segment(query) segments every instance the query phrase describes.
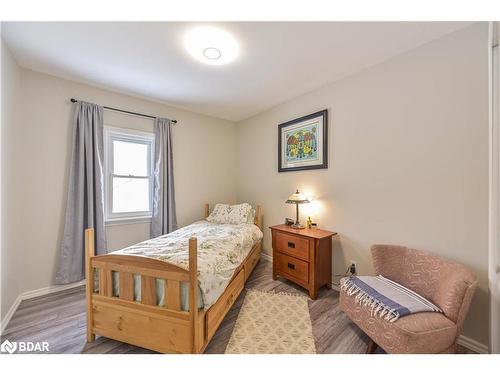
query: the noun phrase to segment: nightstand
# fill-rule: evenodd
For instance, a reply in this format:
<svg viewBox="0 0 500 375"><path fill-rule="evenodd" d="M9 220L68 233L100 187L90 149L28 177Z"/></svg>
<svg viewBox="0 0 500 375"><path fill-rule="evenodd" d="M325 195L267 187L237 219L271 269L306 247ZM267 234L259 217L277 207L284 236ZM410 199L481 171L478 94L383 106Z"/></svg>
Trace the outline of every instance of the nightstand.
<svg viewBox="0 0 500 375"><path fill-rule="evenodd" d="M332 237L338 233L318 229L295 229L283 224L270 227L272 234L273 262L273 279L277 280L277 275L285 278L307 289L311 298L316 299L318 289L323 286L331 289L332 277Z"/></svg>

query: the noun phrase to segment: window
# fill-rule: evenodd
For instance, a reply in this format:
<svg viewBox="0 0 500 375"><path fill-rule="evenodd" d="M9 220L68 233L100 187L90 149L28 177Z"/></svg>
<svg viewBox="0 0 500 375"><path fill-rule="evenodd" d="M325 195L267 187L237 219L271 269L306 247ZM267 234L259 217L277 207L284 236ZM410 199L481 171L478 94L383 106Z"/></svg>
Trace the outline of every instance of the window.
<svg viewBox="0 0 500 375"><path fill-rule="evenodd" d="M133 130L105 127L105 217L107 222L123 220L140 220L151 219L152 213L153 173L154 134Z"/></svg>

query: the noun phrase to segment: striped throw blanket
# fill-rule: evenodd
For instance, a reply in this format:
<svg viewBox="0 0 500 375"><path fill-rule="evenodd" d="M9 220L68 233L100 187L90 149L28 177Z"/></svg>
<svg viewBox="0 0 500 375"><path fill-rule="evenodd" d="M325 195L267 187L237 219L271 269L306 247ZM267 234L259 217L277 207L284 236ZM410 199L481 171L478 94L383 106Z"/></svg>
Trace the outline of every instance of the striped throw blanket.
<svg viewBox="0 0 500 375"><path fill-rule="evenodd" d="M423 297L409 289L391 280L380 275L378 276L352 276L341 279L340 284L342 290L346 292L349 296L355 296L355 300L358 304L370 307L372 316L378 316L393 323L400 317L414 313L421 312L442 312L439 308Z"/></svg>

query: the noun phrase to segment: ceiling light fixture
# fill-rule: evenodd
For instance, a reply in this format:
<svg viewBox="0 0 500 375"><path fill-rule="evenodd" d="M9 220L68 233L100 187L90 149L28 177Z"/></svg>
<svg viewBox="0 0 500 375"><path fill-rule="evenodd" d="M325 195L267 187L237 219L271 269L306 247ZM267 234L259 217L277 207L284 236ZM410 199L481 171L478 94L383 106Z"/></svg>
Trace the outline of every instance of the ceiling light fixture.
<svg viewBox="0 0 500 375"><path fill-rule="evenodd" d="M216 48L212 47L208 47L203 50L203 53L206 58L212 60L216 60L222 57L221 51Z"/></svg>
<svg viewBox="0 0 500 375"><path fill-rule="evenodd" d="M211 65L223 65L232 61L237 57L239 50L238 44L232 35L221 29L210 26L201 26L193 29L188 32L185 38L185 47L192 56L203 63Z"/></svg>

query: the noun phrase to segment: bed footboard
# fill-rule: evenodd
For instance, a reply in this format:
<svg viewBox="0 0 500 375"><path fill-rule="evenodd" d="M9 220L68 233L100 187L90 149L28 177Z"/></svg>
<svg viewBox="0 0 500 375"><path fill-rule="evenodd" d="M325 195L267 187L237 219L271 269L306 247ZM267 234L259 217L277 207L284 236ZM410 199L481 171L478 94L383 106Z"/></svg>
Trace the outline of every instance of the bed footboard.
<svg viewBox="0 0 500 375"><path fill-rule="evenodd" d="M189 271L168 263L145 257L129 255L116 255L112 254L96 256L94 249L94 229L86 229L85 234L86 264L86 301L87 323L87 342L93 341L96 334L164 353L198 353L204 345L204 332L203 316L197 307L198 296L197 269L197 239L192 237L189 241ZM181 311L181 283L189 283L189 311ZM156 292L156 279L164 280L164 304L159 307ZM134 275L139 275L141 280L140 301L134 301ZM119 288L118 295L113 295L113 275L118 272Z"/></svg>

